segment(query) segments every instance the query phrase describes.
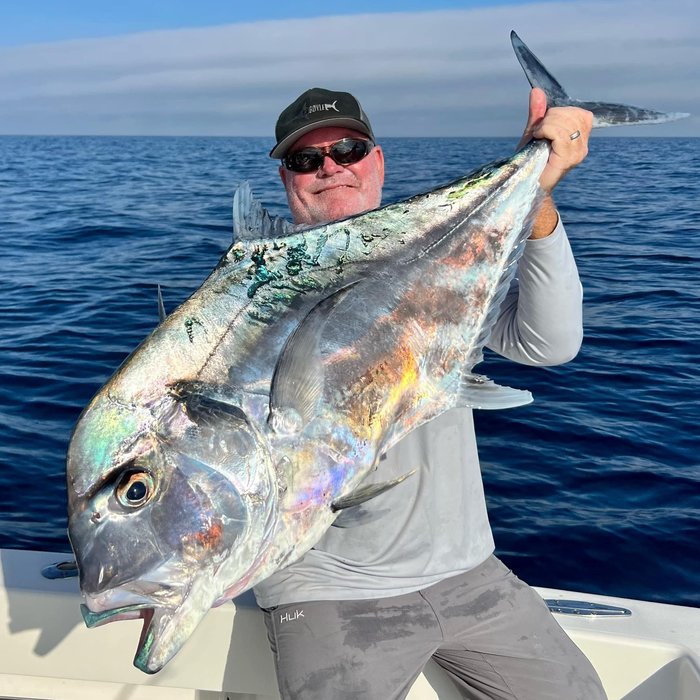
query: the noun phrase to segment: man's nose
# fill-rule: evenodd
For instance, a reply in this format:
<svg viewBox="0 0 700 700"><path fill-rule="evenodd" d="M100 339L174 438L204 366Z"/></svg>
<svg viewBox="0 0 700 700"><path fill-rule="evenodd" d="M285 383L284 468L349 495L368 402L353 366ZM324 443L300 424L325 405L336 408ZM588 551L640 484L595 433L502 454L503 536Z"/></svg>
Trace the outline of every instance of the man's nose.
<svg viewBox="0 0 700 700"><path fill-rule="evenodd" d="M327 153L324 157L323 162L318 172L323 176L330 176L342 171L344 168L343 166L336 163L330 156Z"/></svg>

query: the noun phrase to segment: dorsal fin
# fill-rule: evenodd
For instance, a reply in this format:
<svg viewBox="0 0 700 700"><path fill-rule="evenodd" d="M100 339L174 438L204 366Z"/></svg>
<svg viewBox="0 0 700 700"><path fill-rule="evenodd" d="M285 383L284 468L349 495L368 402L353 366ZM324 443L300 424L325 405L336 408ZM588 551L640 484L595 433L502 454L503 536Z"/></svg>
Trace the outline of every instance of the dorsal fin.
<svg viewBox="0 0 700 700"><path fill-rule="evenodd" d="M253 197L249 182L245 181L235 190L233 201L233 242L240 241L285 237L296 231L292 223L281 217L274 216L267 211L258 200Z"/></svg>
<svg viewBox="0 0 700 700"><path fill-rule="evenodd" d="M162 323L165 319L167 315L165 310L163 297L161 287L159 283L157 286L157 298L159 318L159 322Z"/></svg>

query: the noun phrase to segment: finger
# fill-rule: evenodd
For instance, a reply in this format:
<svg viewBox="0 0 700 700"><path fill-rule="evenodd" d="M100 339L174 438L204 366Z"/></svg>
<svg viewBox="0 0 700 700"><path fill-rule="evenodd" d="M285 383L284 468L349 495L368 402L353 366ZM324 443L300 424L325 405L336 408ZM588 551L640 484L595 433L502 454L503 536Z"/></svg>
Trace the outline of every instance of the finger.
<svg viewBox="0 0 700 700"><path fill-rule="evenodd" d="M549 139L551 149L548 162L540 178L540 183L544 190L550 192L565 175L569 171L584 160L588 152L588 133L581 130L581 135L572 141L571 136L577 129L570 124L559 124L542 130L541 138Z"/></svg>
<svg viewBox="0 0 700 700"><path fill-rule="evenodd" d="M546 95L542 89L538 88L533 88L530 93L529 104L528 126L530 126L541 120L545 115L547 111L547 100Z"/></svg>
<svg viewBox="0 0 700 700"><path fill-rule="evenodd" d="M571 127L570 133L578 129L585 133L589 133L592 127L592 113L586 110L576 107L569 106L565 107L555 107L551 108L547 111L546 116L537 123L536 130L540 130L555 126Z"/></svg>
<svg viewBox="0 0 700 700"><path fill-rule="evenodd" d="M550 109L545 118L536 124L533 130L534 138L546 139L552 142L552 149L562 155L568 152L584 151L590 134L591 126L588 112L575 108L568 107ZM577 139L571 139L572 134L578 133Z"/></svg>
<svg viewBox="0 0 700 700"><path fill-rule="evenodd" d="M577 141L586 140L587 135L584 131L583 126L575 123L570 123L543 122L535 126L533 133L534 138L550 140L554 149L555 144L564 147L572 147L577 146ZM579 137L572 140L570 135L577 131L581 134Z"/></svg>
<svg viewBox="0 0 700 700"><path fill-rule="evenodd" d="M517 148L519 148L532 139L534 130L544 117L547 111L547 100L546 95L542 89L538 88L533 88L530 92L529 98L528 115L527 123L520 141Z"/></svg>

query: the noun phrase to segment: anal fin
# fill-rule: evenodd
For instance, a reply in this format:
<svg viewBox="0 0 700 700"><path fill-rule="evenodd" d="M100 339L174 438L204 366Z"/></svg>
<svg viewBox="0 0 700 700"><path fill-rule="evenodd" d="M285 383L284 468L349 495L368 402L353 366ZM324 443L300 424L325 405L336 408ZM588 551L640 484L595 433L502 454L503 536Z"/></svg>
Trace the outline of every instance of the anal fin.
<svg viewBox="0 0 700 700"><path fill-rule="evenodd" d="M521 406L533 402L532 394L528 391L499 385L483 375L468 373L462 379L457 406L493 410Z"/></svg>

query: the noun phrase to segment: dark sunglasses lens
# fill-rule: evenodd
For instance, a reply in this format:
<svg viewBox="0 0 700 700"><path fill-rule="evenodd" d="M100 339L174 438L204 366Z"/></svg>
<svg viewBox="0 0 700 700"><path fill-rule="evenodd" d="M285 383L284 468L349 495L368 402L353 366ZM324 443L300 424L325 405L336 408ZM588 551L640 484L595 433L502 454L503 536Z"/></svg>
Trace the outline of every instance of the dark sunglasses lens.
<svg viewBox="0 0 700 700"><path fill-rule="evenodd" d="M324 157L322 152L317 148L307 148L285 156L285 167L290 170L303 173L312 172L321 167Z"/></svg>
<svg viewBox="0 0 700 700"><path fill-rule="evenodd" d="M353 164L360 161L369 153L370 147L370 142L362 140L352 139L343 139L332 146L330 154L333 159L337 164L346 165Z"/></svg>
<svg viewBox="0 0 700 700"><path fill-rule="evenodd" d="M305 148L284 157L284 164L287 169L295 172L304 173L314 172L322 166L326 152L338 165L348 165L356 163L363 159L373 148L373 143L369 141L350 138L346 138L334 143L327 151L316 147Z"/></svg>

